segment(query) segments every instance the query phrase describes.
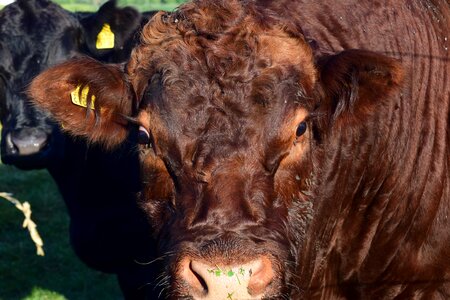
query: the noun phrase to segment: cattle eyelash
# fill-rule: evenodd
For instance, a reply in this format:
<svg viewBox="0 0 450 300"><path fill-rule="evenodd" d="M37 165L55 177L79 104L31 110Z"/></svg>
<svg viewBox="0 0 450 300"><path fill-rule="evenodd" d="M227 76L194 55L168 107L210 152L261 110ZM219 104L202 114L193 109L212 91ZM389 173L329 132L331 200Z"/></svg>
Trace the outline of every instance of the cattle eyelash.
<svg viewBox="0 0 450 300"><path fill-rule="evenodd" d="M127 121L135 125L141 125L141 124L138 119L137 119L133 117L128 116L123 114L121 114L121 118L122 117Z"/></svg>

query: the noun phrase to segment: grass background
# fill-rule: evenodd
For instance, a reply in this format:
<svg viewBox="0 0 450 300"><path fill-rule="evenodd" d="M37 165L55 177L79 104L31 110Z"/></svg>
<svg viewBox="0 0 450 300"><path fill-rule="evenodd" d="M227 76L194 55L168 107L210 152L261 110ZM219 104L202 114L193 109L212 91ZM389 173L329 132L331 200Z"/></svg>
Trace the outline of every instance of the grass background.
<svg viewBox="0 0 450 300"><path fill-rule="evenodd" d="M14 205L0 197L0 300L13 300L17 299L30 300L95 299L121 299L121 294L114 275L97 272L84 266L74 254L69 243L68 228L69 219L62 199L51 177L45 170L31 171L21 171L13 167L0 164L0 192L9 192L22 202L27 201L31 204L32 214L32 220L37 224L37 228L44 242L45 257L37 256L35 246L31 239L27 230L22 228L23 216L22 212L16 209Z"/></svg>
<svg viewBox="0 0 450 300"><path fill-rule="evenodd" d="M159 10L171 11L175 9L180 4L136 4L134 5L127 5L130 6L134 7L137 9L142 12L146 11ZM96 11L98 7L91 4L83 3L77 3L73 4L65 3L60 3L61 6L66 9L72 11ZM119 1L119 6L122 7L127 6ZM57 2L59 1L54 1Z"/></svg>
<svg viewBox="0 0 450 300"><path fill-rule="evenodd" d="M148 1L139 1L135 3L127 3L129 1L119 0L118 3L119 7L130 6L134 7L140 11L162 10L171 11L180 5L179 3L151 3ZM85 11L87 12L92 11L92 12L97 10L99 6L92 3L68 3L64 1L58 0L52 0L60 5L64 8L70 11ZM5 6L0 4L0 10ZM100 2L103 3L107 0Z"/></svg>

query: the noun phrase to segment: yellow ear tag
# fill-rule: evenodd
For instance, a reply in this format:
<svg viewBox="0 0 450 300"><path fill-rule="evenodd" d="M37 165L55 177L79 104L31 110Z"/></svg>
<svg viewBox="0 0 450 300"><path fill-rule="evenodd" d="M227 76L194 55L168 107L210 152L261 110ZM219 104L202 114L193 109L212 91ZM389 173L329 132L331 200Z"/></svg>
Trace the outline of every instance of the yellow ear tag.
<svg viewBox="0 0 450 300"><path fill-rule="evenodd" d="M87 96L89 91L89 87L87 86L84 87L81 92L81 100L80 97L80 89L81 85L78 85L75 90L71 92L71 99L73 104L83 107L87 108ZM95 100L95 95L91 95L91 99L90 106L91 109L95 109L95 104L94 106Z"/></svg>
<svg viewBox="0 0 450 300"><path fill-rule="evenodd" d="M113 32L112 32L109 24L105 23L102 28L102 29L97 36L96 44L96 48L99 49L110 49L114 48L114 40L115 36Z"/></svg>

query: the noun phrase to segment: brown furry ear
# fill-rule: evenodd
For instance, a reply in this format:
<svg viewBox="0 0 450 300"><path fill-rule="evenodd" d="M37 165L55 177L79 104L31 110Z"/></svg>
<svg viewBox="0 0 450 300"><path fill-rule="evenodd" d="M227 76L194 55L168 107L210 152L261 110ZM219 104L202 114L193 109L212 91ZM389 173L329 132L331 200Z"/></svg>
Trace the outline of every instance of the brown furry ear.
<svg viewBox="0 0 450 300"><path fill-rule="evenodd" d="M32 82L28 92L29 96L37 106L49 111L56 120L61 123L63 129L74 135L86 137L89 141L103 144L110 149L125 140L128 132L127 127L126 116L131 116L133 109L133 93L127 81L125 74L118 65L106 65L89 58L81 58L66 62L51 68L38 75Z"/></svg>
<svg viewBox="0 0 450 300"><path fill-rule="evenodd" d="M376 110L378 106L383 104L390 99L392 93L399 89L403 79L403 69L399 61L373 52L362 50L348 50L335 55L324 58L319 61L320 79L320 96L322 100L319 110L321 114L326 115L325 121L329 127L337 124L335 123L344 123L348 125L363 120Z"/></svg>

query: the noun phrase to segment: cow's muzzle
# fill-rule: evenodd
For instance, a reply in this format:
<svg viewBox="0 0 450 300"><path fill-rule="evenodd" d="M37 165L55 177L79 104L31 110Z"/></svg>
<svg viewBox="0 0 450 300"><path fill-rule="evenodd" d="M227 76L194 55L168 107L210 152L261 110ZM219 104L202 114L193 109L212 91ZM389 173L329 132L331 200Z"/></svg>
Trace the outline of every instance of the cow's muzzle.
<svg viewBox="0 0 450 300"><path fill-rule="evenodd" d="M261 299L265 294L274 277L274 272L272 264L269 258L265 256L260 256L250 261L240 264L226 265L218 263L218 264L187 258L182 259L179 265L177 275L181 282L187 287L189 295L196 299L214 300L219 299Z"/></svg>
<svg viewBox="0 0 450 300"><path fill-rule="evenodd" d="M46 166L50 148L50 136L43 129L32 127L26 127L17 129L7 132L4 136L5 141L3 141L4 145L2 148L2 161L6 164L14 165L19 168L24 169L32 169L43 168Z"/></svg>

